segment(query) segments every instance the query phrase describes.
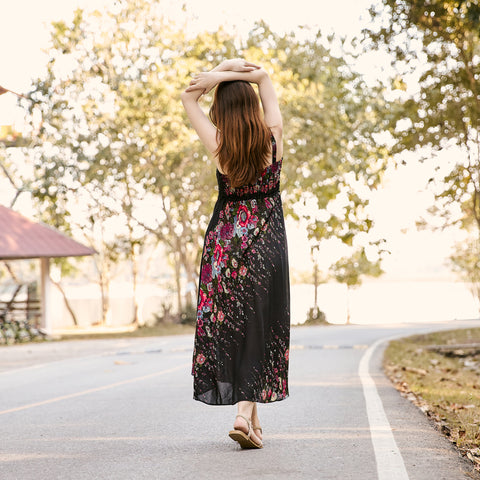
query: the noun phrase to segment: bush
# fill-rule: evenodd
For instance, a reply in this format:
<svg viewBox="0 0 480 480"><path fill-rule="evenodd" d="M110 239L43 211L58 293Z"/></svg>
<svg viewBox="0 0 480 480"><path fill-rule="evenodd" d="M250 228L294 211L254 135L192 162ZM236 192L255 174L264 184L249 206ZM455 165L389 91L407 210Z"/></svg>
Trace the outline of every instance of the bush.
<svg viewBox="0 0 480 480"><path fill-rule="evenodd" d="M325 313L316 307L311 307L313 308L310 308L307 314L307 318L305 322L304 321L304 325L312 325L325 324L329 323L327 322Z"/></svg>
<svg viewBox="0 0 480 480"><path fill-rule="evenodd" d="M196 321L197 311L196 306L195 306L191 304L186 306L184 310L180 313L179 317L180 321L180 324L187 325L196 325Z"/></svg>

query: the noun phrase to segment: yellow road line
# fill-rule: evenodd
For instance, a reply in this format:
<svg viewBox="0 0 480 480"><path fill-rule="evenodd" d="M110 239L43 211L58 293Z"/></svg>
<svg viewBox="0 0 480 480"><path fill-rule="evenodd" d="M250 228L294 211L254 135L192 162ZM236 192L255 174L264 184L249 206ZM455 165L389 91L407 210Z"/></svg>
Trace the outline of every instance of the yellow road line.
<svg viewBox="0 0 480 480"><path fill-rule="evenodd" d="M42 401L20 406L1 411L0 410L0 415L11 413L36 407L52 403L85 395L92 393L117 387L123 385L139 381L173 372L185 368L192 364L186 363L179 366L169 369L121 381L97 387L66 395L56 397Z"/></svg>

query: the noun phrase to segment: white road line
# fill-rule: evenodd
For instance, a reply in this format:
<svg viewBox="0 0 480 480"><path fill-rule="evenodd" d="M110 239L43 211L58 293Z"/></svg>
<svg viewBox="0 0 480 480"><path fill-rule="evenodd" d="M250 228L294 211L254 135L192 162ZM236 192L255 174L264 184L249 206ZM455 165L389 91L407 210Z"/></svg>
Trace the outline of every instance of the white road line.
<svg viewBox="0 0 480 480"><path fill-rule="evenodd" d="M370 429L371 438L375 455L377 467L378 480L407 480L409 479L403 459L394 437L392 430L384 409L374 381L369 372L369 363L375 349L382 343L398 336L380 339L373 343L366 351L362 357L359 366L358 373L362 383Z"/></svg>
<svg viewBox="0 0 480 480"><path fill-rule="evenodd" d="M28 409L47 404L54 403L60 401L85 395L92 393L109 389L119 386L139 381L173 372L177 370L185 368L192 363L186 363L176 367L145 375L97 387L61 396L56 397L42 401L0 411L0 415L2 415Z"/></svg>
<svg viewBox="0 0 480 480"><path fill-rule="evenodd" d="M62 363L69 362L73 360L84 359L88 359L96 357L102 357L108 354L106 353L97 353L93 354L87 355L80 357L70 357L57 360L55 359L42 363L33 364L2 371L0 371L0 376L5 376L15 374L26 370L37 369L54 365L58 365Z"/></svg>
<svg viewBox="0 0 480 480"><path fill-rule="evenodd" d="M92 358L101 357L120 356L134 354L162 353L166 353L167 350L162 350L157 348L153 349L147 348L148 344L146 348L135 350L120 350L120 349L99 353L94 353L77 357L70 357L59 359L60 360L54 359L42 363L38 363L31 365L27 365L22 367L18 367L2 371L0 371L0 376L12 375L22 371L47 367L77 360L91 359ZM181 351L191 352L192 348L187 347L183 348L173 348L168 350L168 352L172 352L177 353ZM158 344L152 344L152 347L158 347Z"/></svg>
<svg viewBox="0 0 480 480"><path fill-rule="evenodd" d="M319 344L321 345L315 344L311 345L295 344L291 344L290 347L291 350L315 349L351 349L349 348L356 349L364 349L368 348L368 345L362 344L345 345L325 344Z"/></svg>

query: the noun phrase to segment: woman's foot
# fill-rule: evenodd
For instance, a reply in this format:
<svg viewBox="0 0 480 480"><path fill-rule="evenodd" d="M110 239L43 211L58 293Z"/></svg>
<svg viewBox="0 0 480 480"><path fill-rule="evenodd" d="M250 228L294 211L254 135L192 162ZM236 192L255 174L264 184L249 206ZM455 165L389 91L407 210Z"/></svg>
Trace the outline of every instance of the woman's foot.
<svg viewBox="0 0 480 480"><path fill-rule="evenodd" d="M250 429L251 425L247 422L246 417L238 415L235 419L234 425L233 426L234 430L238 430L244 433L250 437L251 441L258 445L262 446L262 440L257 434L258 430Z"/></svg>
<svg viewBox="0 0 480 480"><path fill-rule="evenodd" d="M258 416L256 410L256 406L255 402L242 401L238 403L238 414L235 419L233 427L235 430L239 430L243 432L248 435L249 430L251 425L258 427ZM254 431L253 426L250 433L250 437L255 443L260 444L262 443L262 437L259 429L255 429ZM242 417L245 417L251 421L251 424L249 425L246 419Z"/></svg>

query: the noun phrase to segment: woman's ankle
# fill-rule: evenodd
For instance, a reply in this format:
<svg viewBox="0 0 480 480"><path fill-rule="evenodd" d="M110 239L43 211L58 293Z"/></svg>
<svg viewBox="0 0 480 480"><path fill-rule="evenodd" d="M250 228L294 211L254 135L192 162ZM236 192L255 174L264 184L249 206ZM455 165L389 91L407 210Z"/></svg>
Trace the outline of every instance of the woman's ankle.
<svg viewBox="0 0 480 480"><path fill-rule="evenodd" d="M240 401L242 402L238 402L238 414L247 417L248 419L252 419L252 415L255 404L254 402L244 401Z"/></svg>

